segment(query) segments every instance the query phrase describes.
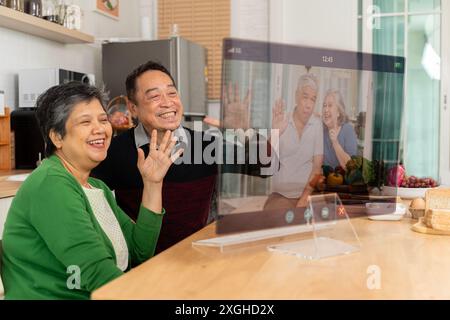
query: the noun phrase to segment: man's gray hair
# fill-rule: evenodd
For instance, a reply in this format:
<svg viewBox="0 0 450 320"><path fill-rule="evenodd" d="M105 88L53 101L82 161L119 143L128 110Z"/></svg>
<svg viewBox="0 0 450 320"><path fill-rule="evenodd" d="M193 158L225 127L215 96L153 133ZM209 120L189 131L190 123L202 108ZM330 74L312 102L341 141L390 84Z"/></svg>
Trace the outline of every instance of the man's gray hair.
<svg viewBox="0 0 450 320"><path fill-rule="evenodd" d="M313 90L318 91L319 87L317 76L311 73L308 73L303 75L299 78L298 83L297 89L300 90L305 87L308 86L310 86Z"/></svg>

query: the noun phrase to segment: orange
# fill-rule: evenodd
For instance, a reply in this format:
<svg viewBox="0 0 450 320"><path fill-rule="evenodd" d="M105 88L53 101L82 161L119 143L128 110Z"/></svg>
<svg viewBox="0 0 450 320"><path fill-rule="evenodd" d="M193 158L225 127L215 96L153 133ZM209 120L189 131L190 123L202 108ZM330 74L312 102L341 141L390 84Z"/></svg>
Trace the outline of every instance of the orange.
<svg viewBox="0 0 450 320"><path fill-rule="evenodd" d="M330 185L342 185L344 181L344 177L341 174L337 173L330 173L327 178L327 184Z"/></svg>

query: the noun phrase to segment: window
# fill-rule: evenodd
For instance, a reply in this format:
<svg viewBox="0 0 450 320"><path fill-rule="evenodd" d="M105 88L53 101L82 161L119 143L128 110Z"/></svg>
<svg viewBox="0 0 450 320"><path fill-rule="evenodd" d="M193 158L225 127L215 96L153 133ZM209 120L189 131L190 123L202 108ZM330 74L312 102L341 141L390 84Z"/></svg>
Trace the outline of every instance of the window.
<svg viewBox="0 0 450 320"><path fill-rule="evenodd" d="M230 37L230 25L231 15L230 0L158 0L158 35L159 39L165 39L170 36L171 26L175 24L178 26L178 34L183 37L204 46L207 50L208 82L208 99L220 99L221 92L222 44L223 38Z"/></svg>
<svg viewBox="0 0 450 320"><path fill-rule="evenodd" d="M406 60L404 103L404 115L395 114L395 109L385 111L384 117L403 117L403 130L397 134L392 134L390 138L398 141L398 151L409 175L414 175L422 177L428 176L439 179L440 108L441 68L441 0L359 0L359 48L363 51L383 54L404 56ZM388 144L393 142L386 140L381 142L380 148L389 148Z"/></svg>

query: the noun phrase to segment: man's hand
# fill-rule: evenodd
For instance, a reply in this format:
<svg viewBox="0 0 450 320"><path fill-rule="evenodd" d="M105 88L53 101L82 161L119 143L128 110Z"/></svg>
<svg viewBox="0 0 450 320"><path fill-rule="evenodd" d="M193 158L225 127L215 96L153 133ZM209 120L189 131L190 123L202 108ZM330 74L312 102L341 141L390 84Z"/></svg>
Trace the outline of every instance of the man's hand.
<svg viewBox="0 0 450 320"><path fill-rule="evenodd" d="M221 128L221 125L220 120L207 116L203 119L203 121L204 123L211 126L218 128Z"/></svg>
<svg viewBox="0 0 450 320"><path fill-rule="evenodd" d="M298 201L296 206L299 207L306 207L308 203L308 198L313 192L317 187L317 186L325 181L325 177L321 174L315 174L313 177L305 187L305 188L301 196Z"/></svg>
<svg viewBox="0 0 450 320"><path fill-rule="evenodd" d="M172 164L182 153L183 149L178 150L175 154L171 155L172 150L176 142L176 140L172 138L172 134L170 130L167 130L159 147L157 147L157 131L153 130L151 135L150 148L149 154L146 159L142 149L138 147L138 159L137 166L142 177L144 184L148 183L155 184L161 183L169 168Z"/></svg>
<svg viewBox="0 0 450 320"><path fill-rule="evenodd" d="M275 104L272 110L272 129L278 129L279 131L279 137L283 134L286 129L288 125L288 118L285 111L285 104L283 100L282 99L278 99L275 103Z"/></svg>
<svg viewBox="0 0 450 320"><path fill-rule="evenodd" d="M241 98L238 85L235 83L233 91L233 86L230 82L228 87L224 86L223 91L223 101L224 115L223 124L217 119L209 117L204 118L203 122L209 125L216 127L222 127L226 129L242 129L247 130L250 126L249 119L249 114L251 102L251 91L249 88L246 95L243 100Z"/></svg>
<svg viewBox="0 0 450 320"><path fill-rule="evenodd" d="M303 208L307 207L308 201L308 195L307 195L300 197L300 198L297 203L296 206L297 207L303 207Z"/></svg>

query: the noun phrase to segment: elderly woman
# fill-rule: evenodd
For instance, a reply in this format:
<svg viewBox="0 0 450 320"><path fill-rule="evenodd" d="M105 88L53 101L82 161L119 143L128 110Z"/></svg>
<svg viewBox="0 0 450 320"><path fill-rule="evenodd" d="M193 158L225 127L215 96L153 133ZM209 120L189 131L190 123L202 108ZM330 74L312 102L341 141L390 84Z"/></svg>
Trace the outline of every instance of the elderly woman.
<svg viewBox="0 0 450 320"><path fill-rule="evenodd" d="M344 170L346 167L346 163L352 158L350 157L357 154L357 138L353 126L348 122L348 118L345 112L345 105L342 96L338 90L328 90L325 96L322 112L322 120L324 124L324 164L334 168L340 165Z"/></svg>
<svg viewBox="0 0 450 320"><path fill-rule="evenodd" d="M23 184L14 199L8 214L3 237L3 277L6 299L88 299L92 291L121 275L132 267L152 257L159 234L164 211L161 198L162 180L173 161L180 155L181 151L172 154L173 143L170 131L166 132L161 144L156 146L156 131L152 132L149 156L145 157L144 152L138 148L138 167L144 182L144 188L139 215L136 224L118 207L112 193L102 181L89 177L91 170L105 159L111 139L112 129L106 114L103 94L97 88L73 82L49 88L37 101L37 116L46 144L47 159L33 172Z"/></svg>

